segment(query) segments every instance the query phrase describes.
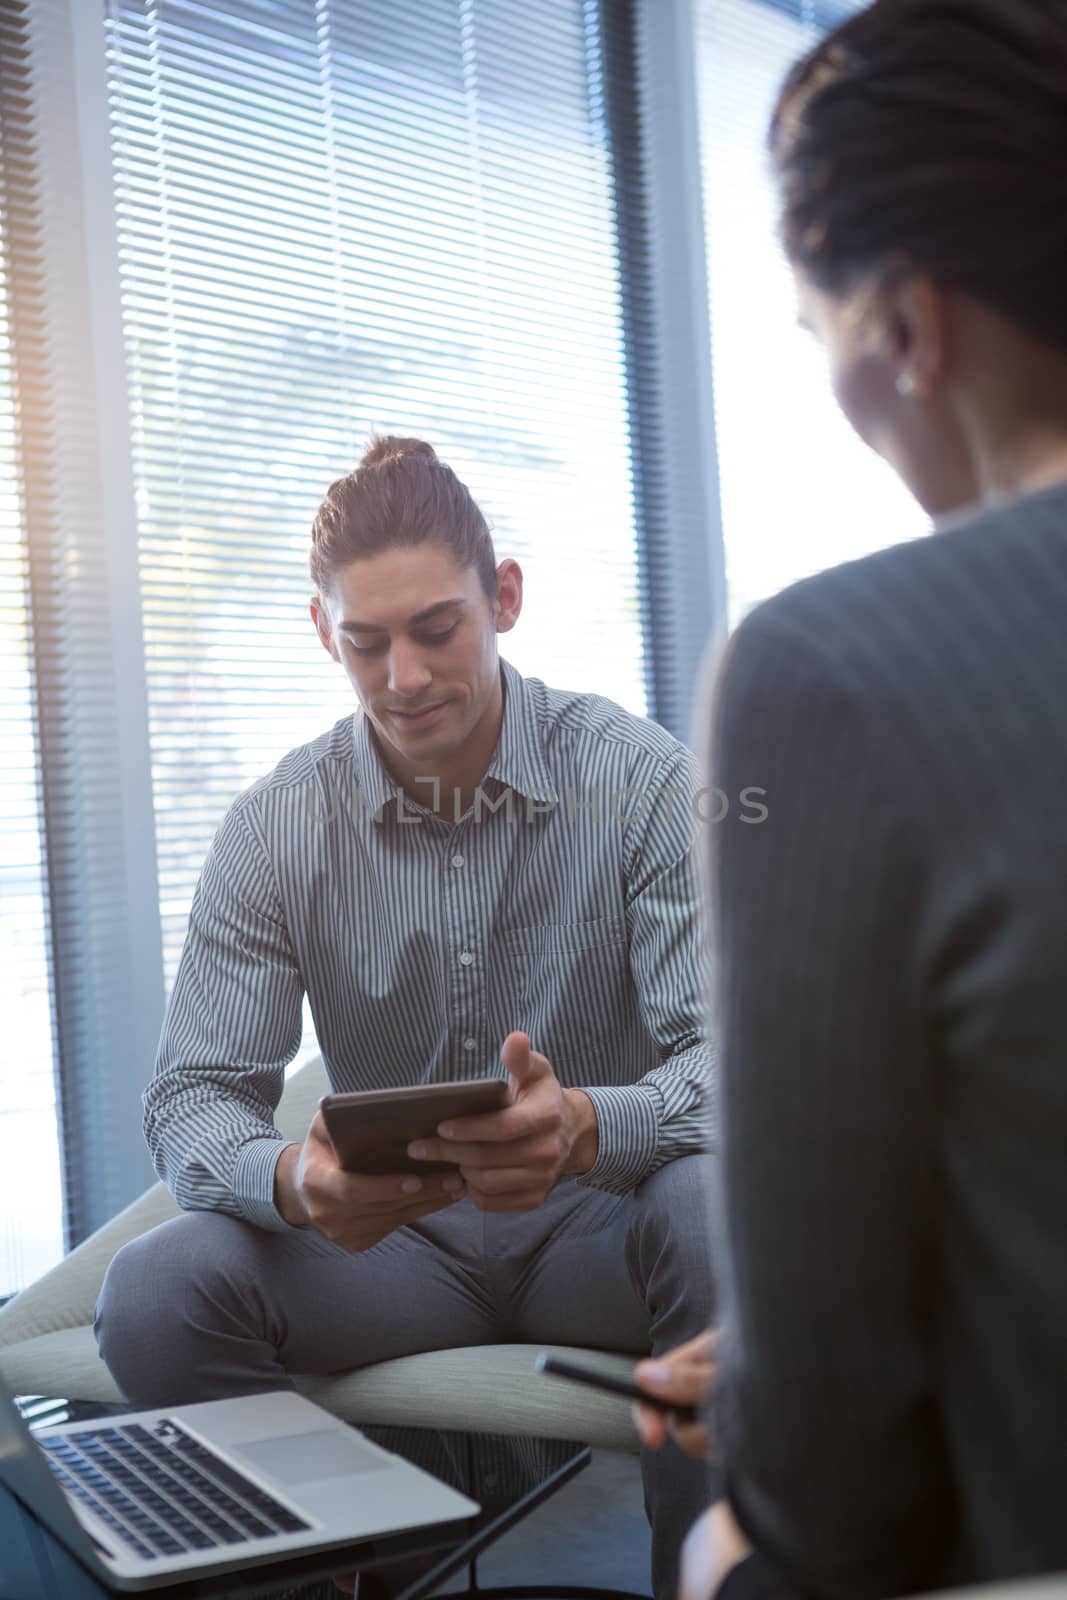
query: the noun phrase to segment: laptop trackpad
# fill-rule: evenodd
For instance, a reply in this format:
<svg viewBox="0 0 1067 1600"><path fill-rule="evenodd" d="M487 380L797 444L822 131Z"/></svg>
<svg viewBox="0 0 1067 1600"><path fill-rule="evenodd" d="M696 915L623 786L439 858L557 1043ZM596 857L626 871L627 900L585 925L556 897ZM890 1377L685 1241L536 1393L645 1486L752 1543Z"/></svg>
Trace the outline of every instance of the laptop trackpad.
<svg viewBox="0 0 1067 1600"><path fill-rule="evenodd" d="M290 1434L254 1441L230 1448L254 1466L267 1473L279 1483L297 1484L313 1480L340 1477L389 1468L392 1462L354 1433L340 1428L328 1428L306 1433Z"/></svg>

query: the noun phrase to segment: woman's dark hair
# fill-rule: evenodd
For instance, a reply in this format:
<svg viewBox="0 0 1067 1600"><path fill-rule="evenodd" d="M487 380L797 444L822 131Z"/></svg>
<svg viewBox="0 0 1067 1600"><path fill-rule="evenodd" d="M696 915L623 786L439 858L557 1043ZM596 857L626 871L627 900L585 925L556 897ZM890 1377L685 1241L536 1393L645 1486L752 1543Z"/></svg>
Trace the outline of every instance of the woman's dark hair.
<svg viewBox="0 0 1067 1600"><path fill-rule="evenodd" d="M788 255L821 290L843 297L862 282L919 272L966 292L1067 352L1067 0L879 0L835 30L793 69L783 87L768 138L781 187L783 241Z"/></svg>
<svg viewBox="0 0 1067 1600"><path fill-rule="evenodd" d="M318 594L327 591L340 568L389 548L417 546L432 541L447 546L461 568L474 568L489 600L497 599L496 557L486 520L467 488L427 443L417 438L374 437L357 468L332 484L313 521L310 572Z"/></svg>

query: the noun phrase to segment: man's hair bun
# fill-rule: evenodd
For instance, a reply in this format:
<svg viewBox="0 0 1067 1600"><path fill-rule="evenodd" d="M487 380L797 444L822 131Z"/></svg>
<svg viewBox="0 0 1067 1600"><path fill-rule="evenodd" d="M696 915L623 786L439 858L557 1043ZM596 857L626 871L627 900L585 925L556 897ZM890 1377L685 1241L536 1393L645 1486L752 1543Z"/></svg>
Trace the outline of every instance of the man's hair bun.
<svg viewBox="0 0 1067 1600"><path fill-rule="evenodd" d="M341 568L387 549L435 542L448 548L459 567L475 569L488 600L495 601L497 594L496 560L486 519L464 484L426 441L412 437L373 434L358 467L332 484L313 521L310 575L319 595L329 590Z"/></svg>
<svg viewBox="0 0 1067 1600"><path fill-rule="evenodd" d="M359 470L381 466L407 457L418 456L433 461L437 460L436 452L430 444L417 438L386 435L374 435L359 464Z"/></svg>

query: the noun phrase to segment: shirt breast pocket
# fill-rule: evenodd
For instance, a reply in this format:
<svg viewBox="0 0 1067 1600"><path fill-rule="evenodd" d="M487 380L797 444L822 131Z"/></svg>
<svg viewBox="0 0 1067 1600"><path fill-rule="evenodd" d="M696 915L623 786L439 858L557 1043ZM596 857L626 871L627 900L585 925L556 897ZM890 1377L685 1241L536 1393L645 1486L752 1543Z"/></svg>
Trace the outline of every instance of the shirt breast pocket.
<svg viewBox="0 0 1067 1600"><path fill-rule="evenodd" d="M502 935L520 1020L510 1025L528 1033L535 1049L546 1055L555 1067L569 1068L568 1081L592 1064L611 1061L612 1045L633 1009L625 925L621 918L610 917L583 922L507 928Z"/></svg>

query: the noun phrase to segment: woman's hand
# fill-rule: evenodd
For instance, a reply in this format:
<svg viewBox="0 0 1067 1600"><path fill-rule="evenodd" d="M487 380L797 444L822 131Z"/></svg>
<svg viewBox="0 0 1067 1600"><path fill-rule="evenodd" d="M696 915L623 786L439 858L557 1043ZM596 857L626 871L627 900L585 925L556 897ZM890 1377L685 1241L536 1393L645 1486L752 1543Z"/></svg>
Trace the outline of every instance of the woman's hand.
<svg viewBox="0 0 1067 1600"><path fill-rule="evenodd" d="M678 1600L711 1600L732 1569L749 1555L753 1548L739 1526L728 1501L724 1499L714 1503L694 1524L685 1541L682 1552Z"/></svg>
<svg viewBox="0 0 1067 1600"><path fill-rule="evenodd" d="M679 1405L700 1407L710 1395L715 1375L715 1333L708 1331L661 1357L640 1362L635 1369L635 1379L641 1387ZM684 1423L670 1414L639 1403L634 1408L634 1421L643 1443L653 1449L661 1448L672 1436L686 1453L695 1457L707 1457L711 1452L711 1439L706 1425L701 1422Z"/></svg>

